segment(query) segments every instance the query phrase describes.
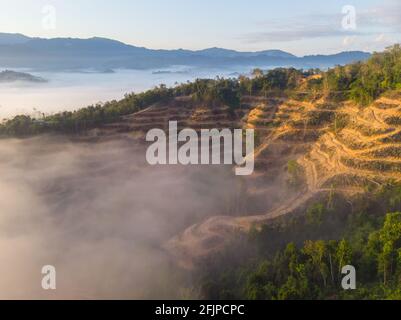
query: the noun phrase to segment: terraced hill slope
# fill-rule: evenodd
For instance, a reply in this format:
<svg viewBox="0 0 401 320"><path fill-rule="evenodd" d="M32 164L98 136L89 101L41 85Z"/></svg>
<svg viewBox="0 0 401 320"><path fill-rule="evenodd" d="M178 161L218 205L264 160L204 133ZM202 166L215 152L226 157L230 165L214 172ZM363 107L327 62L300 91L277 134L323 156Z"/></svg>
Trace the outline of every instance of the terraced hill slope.
<svg viewBox="0 0 401 320"><path fill-rule="evenodd" d="M98 138L105 139L123 135L127 137L142 140L148 130L154 128L168 129L168 121L177 120L180 128L191 128L196 130L215 128L254 128L256 137L255 172L250 176L238 177L241 187L230 216L221 216L218 211L213 218L196 225L192 226L166 243L165 247L185 267L192 267L194 262L220 249L239 232L249 230L252 226L261 224L300 208L320 192L340 192L348 197L379 186L389 179L401 180L401 94L394 94L390 96L384 96L363 108L350 101L336 102L324 96L307 102L298 99L273 96L266 98L258 96L242 96L241 107L233 111L221 104L210 106L204 103L194 102L189 96L176 98L167 103L157 103L137 113L123 117L120 122L106 125L91 132ZM290 164L297 169L296 177L289 170Z"/></svg>
<svg viewBox="0 0 401 320"><path fill-rule="evenodd" d="M248 202L256 199L257 207L248 207L245 215L240 217L216 216L201 224L191 227L165 245L179 260L184 267L191 267L194 261L219 249L239 231L247 231L253 226L292 212L302 206L309 200L320 192L340 192L349 197L380 185L389 180L401 180L401 100L398 96L390 98L382 97L366 108L362 109L350 102L338 103L327 102L323 99L310 103L288 99L271 99L252 104L243 126L254 128L261 141L255 153L256 171L251 177L245 177L247 198ZM296 192L288 188L286 170L288 161L295 159L302 168L305 184ZM285 195L278 195L276 190L284 190Z"/></svg>
<svg viewBox="0 0 401 320"><path fill-rule="evenodd" d="M95 130L91 133L104 137L108 137L116 136L122 133L142 133L142 138L149 129L158 128L168 130L169 121L177 121L179 130L183 128L192 128L196 130L212 128L224 128L241 127L240 117L241 117L243 110L239 110L232 116L228 111L228 107L220 106L211 108L205 105L193 103L190 97L178 97L172 101L165 103L157 103L137 113L122 117L121 121L105 125Z"/></svg>

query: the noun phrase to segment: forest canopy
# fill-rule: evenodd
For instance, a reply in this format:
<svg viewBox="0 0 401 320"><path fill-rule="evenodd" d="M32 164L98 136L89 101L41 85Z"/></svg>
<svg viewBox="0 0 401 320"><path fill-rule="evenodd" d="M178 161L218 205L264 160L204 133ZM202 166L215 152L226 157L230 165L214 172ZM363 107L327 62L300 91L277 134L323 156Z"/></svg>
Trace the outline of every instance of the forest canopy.
<svg viewBox="0 0 401 320"><path fill-rule="evenodd" d="M399 183L387 183L375 192L362 197L351 206L342 196L336 195L331 204L324 198L316 199L298 215L285 217L280 221L265 225L259 230L254 229L247 237L238 240L219 257L214 257L205 263L200 278L200 288L203 298L212 299L288 300L307 299L401 299L401 187ZM356 290L344 290L342 286L342 268L348 264L356 268Z"/></svg>

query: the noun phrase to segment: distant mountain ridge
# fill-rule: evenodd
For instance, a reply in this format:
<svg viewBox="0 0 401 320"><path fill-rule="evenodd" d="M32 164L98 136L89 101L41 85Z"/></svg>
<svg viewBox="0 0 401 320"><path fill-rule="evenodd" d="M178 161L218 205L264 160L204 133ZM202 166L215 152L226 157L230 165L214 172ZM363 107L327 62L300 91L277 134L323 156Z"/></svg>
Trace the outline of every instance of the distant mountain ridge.
<svg viewBox="0 0 401 320"><path fill-rule="evenodd" d="M4 33L0 33L0 45L6 45L19 44L28 42L28 41L32 39L22 34L14 34Z"/></svg>
<svg viewBox="0 0 401 320"><path fill-rule="evenodd" d="M183 49L173 50L155 50L126 44L122 42L105 38L95 37L87 39L69 38L56 38L50 39L32 38L19 34L0 33L0 67L7 68L23 68L56 70L92 68L97 69L113 69L117 68L138 69L151 69L167 67L175 65L183 65L201 67L219 67L246 66L250 68L255 67L286 67L290 66L298 68L325 68L340 64L344 64L369 58L370 54L362 51L343 52L333 55L319 55L299 57L287 52L279 50L267 50L255 52L243 52L215 47L196 51Z"/></svg>

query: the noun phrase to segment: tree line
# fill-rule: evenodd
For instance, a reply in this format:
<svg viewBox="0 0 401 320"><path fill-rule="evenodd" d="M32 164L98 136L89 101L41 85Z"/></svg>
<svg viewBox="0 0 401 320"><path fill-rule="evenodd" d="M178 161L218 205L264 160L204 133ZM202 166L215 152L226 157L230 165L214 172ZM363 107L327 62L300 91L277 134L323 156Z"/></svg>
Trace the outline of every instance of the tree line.
<svg viewBox="0 0 401 320"><path fill-rule="evenodd" d="M380 53L374 53L371 58L364 62L359 62L343 66L337 66L324 72L318 69L312 69L305 71L292 68L279 68L267 71L255 68L250 76L242 76L235 78L198 79L192 82L183 83L171 88L161 85L139 94L132 93L127 95L119 101L114 100L89 106L72 112L61 112L51 115L43 114L40 118L23 115L19 115L0 124L0 135L19 136L38 134L47 132L78 133L103 124L119 121L122 116L134 113L158 102L162 103L170 99L181 96L192 96L195 102L205 103L211 107L222 104L229 107L229 113L241 106L241 97L246 96L264 96L290 94L301 92L311 97L317 94L329 96L339 92L342 99L351 99L362 106L368 104L386 91L401 89L401 45L395 45Z"/></svg>

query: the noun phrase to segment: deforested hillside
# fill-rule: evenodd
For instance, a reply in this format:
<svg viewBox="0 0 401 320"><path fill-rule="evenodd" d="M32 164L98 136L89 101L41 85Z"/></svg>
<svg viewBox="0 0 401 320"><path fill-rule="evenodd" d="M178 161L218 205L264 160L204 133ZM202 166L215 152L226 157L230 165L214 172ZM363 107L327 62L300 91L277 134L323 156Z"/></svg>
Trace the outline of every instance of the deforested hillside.
<svg viewBox="0 0 401 320"><path fill-rule="evenodd" d="M238 217L215 217L199 225L193 226L169 242L167 246L187 266L195 259L204 257L219 249L239 231L248 231L252 228L284 215L295 212L321 193L339 193L348 198L380 188L388 182L401 180L401 160L399 150L400 146L401 102L400 95L397 90L400 86L398 69L401 65L401 49L397 46L381 54L376 54L366 63L334 68L320 76L313 75L296 81L294 92L285 98L279 95L274 98L262 99L250 109L245 126L254 128L261 141L255 153L256 171L251 177L246 178L247 198L254 200L255 195L264 200L257 202L259 207L246 211L246 216ZM278 188L283 192L274 206L269 206ZM288 186L288 182L298 188L296 192Z"/></svg>

